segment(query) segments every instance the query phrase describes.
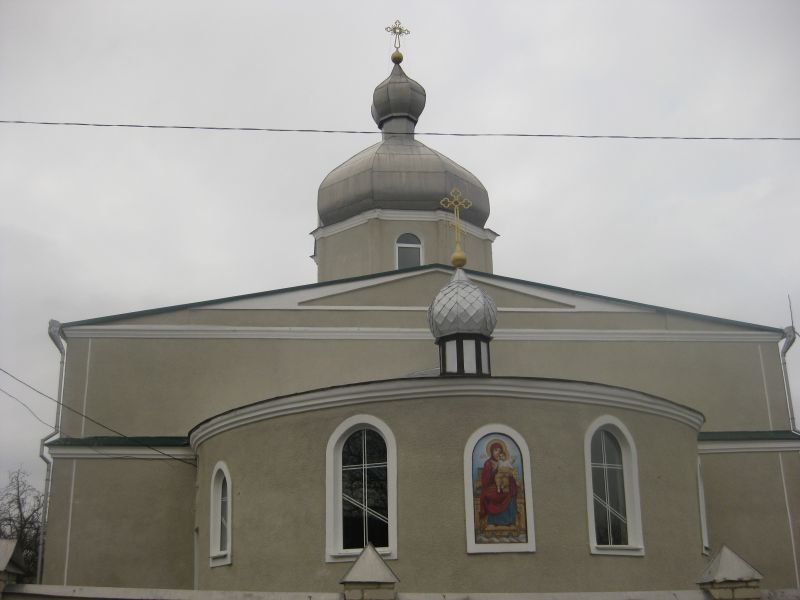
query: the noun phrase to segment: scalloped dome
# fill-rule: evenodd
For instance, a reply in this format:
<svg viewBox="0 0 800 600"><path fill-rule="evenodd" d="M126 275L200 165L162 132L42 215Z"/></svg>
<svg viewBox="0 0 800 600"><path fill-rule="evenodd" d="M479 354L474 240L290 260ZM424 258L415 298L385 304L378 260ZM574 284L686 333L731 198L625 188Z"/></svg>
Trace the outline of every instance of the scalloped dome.
<svg viewBox="0 0 800 600"><path fill-rule="evenodd" d="M428 324L433 335L437 340L448 335L459 334L477 334L490 337L496 325L497 319L497 308L494 300L472 281L462 269L456 269L451 281L440 290L434 299L428 310Z"/></svg>
<svg viewBox="0 0 800 600"><path fill-rule="evenodd" d="M472 203L472 208L462 213L462 219L480 227L484 227L489 215L489 200L487 190L473 174L447 157L414 139L415 125L425 106L426 96L424 88L406 75L400 65L395 65L389 77L378 85L373 94L372 115L383 134L383 140L357 154L329 173L321 183L318 194L318 213L321 226L331 225L372 209L435 211L441 210L440 201L456 186Z"/></svg>

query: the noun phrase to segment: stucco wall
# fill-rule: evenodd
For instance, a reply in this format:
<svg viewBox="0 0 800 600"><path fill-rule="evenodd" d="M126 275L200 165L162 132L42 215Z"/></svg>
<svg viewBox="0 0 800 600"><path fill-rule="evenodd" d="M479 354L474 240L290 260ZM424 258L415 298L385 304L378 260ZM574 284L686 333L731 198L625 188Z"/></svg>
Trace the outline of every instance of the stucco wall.
<svg viewBox="0 0 800 600"><path fill-rule="evenodd" d="M707 454L701 458L709 518L708 522L711 546L715 552L723 543L740 555L764 575L762 587L769 589L800 587L797 583L791 536L793 530L796 537L800 528L800 455L796 452L762 452L749 454L743 453ZM787 505L792 517L791 522L787 513Z"/></svg>
<svg viewBox="0 0 800 600"><path fill-rule="evenodd" d="M85 459L57 459L55 463L50 518L44 566L44 584L170 588L192 588L195 467L167 459L145 460L89 458Z"/></svg>
<svg viewBox="0 0 800 600"><path fill-rule="evenodd" d="M696 430L666 418L625 410L547 401L464 397L460 398L426 398L321 410L271 419L217 435L200 445L196 515L201 550L200 587L210 589L333 590L349 563L325 563L325 452L329 436L344 419L355 414L370 414L383 420L395 434L398 454L398 559L390 564L401 580L400 591L494 592L665 589L690 589L703 568L695 471ZM478 427L494 422L509 425L523 436L532 452L532 477L537 551L533 554L468 555L466 551L463 470L464 444ZM644 557L589 555L583 438L587 428L601 413L617 416L630 430L637 445L645 551ZM233 488L233 565L208 567L209 479L217 460L225 460L230 470Z"/></svg>
<svg viewBox="0 0 800 600"><path fill-rule="evenodd" d="M318 239L316 248L318 267L318 281L324 281L392 270L396 269L395 240L403 233L412 233L422 240L423 250L422 264L450 264L450 257L454 249L454 236L452 230L445 221L396 221L372 219L367 223ZM468 257L469 268L485 272L492 272L491 241L479 239L466 232L463 237L462 246Z"/></svg>
<svg viewBox="0 0 800 600"><path fill-rule="evenodd" d="M88 386L86 380L85 352L71 361L65 396L66 403L129 435L185 435L195 424L224 410L284 394L341 384L399 377L437 367L438 356L433 341L418 340L138 339L93 339ZM546 377L590 381L636 389L695 408L706 415L706 430L745 429L788 429L788 413L777 357L777 345L748 343L535 341L495 341L492 345L492 366L494 375ZM106 430L64 411L64 430L71 435L109 435ZM762 374L759 359L759 345L769 367Z"/></svg>

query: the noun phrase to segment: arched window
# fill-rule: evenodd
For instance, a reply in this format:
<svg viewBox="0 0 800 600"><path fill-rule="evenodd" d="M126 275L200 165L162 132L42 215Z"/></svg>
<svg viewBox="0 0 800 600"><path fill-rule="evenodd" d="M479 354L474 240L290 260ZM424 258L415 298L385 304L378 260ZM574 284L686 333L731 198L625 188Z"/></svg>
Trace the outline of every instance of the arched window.
<svg viewBox="0 0 800 600"><path fill-rule="evenodd" d="M597 554L625 554L640 555L644 553L642 538L638 482L638 468L635 447L631 436L626 427L615 417L606 416L597 419L587 431L585 443L587 500L591 552Z"/></svg>
<svg viewBox="0 0 800 600"><path fill-rule="evenodd" d="M209 532L210 540L210 566L215 566L231 564L231 540L232 536L231 507L231 478L227 466L221 461L215 465L211 479L210 522Z"/></svg>
<svg viewBox="0 0 800 600"><path fill-rule="evenodd" d="M392 558L396 558L396 453L394 436L384 422L368 415L359 415L346 420L334 431L329 440L327 451L327 480L328 498L327 507L326 550L328 561L343 560L357 556L369 541L380 553Z"/></svg>
<svg viewBox="0 0 800 600"><path fill-rule="evenodd" d="M421 265L423 260L422 251L422 244L420 240L416 235L409 233L403 233L397 238L396 245L396 264L398 269L412 267Z"/></svg>

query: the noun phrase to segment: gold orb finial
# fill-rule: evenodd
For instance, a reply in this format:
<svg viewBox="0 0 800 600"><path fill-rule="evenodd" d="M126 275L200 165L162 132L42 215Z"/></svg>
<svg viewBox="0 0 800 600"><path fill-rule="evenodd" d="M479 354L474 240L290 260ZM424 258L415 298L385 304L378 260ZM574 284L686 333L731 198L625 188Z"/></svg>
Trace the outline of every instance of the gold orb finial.
<svg viewBox="0 0 800 600"><path fill-rule="evenodd" d="M467 262L467 256L461 246L462 229L460 219L460 210L471 208L472 202L468 199L463 197L457 187L453 189L449 195L445 197L440 201L440 205L446 209L452 209L454 214L454 222L452 226L454 227L456 240L455 249L451 257L451 264L456 268L461 268L465 266Z"/></svg>
<svg viewBox="0 0 800 600"><path fill-rule="evenodd" d="M392 62L399 65L403 59L403 54L399 51L400 45L400 40L401 36L410 34L410 31L406 28L404 28L399 20L396 20L394 24L385 28L386 32L394 36L394 45L395 51L392 53L391 58Z"/></svg>
<svg viewBox="0 0 800 600"><path fill-rule="evenodd" d="M456 247L451 257L451 263L453 267L458 268L463 268L467 262L467 258L466 254L461 247L460 243L456 241Z"/></svg>

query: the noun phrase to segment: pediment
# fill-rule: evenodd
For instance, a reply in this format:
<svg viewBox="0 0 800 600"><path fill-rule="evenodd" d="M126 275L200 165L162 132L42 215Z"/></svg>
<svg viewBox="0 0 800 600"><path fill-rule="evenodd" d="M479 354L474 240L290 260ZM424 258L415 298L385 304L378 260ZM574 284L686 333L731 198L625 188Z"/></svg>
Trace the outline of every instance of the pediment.
<svg viewBox="0 0 800 600"><path fill-rule="evenodd" d="M451 274L443 271L432 271L422 273L412 278L379 283L358 289L335 293L302 302L306 306L340 306L427 307L441 288L450 280ZM495 301L499 308L560 309L575 309L574 305L543 298L539 296L501 287L483 282L478 283Z"/></svg>

